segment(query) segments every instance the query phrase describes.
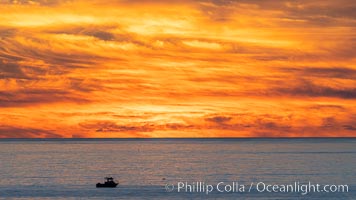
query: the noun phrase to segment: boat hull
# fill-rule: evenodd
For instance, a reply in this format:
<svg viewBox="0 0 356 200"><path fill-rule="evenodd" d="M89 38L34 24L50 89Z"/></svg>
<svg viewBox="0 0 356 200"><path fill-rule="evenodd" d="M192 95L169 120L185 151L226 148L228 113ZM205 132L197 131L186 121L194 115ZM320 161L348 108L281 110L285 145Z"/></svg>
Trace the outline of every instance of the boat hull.
<svg viewBox="0 0 356 200"><path fill-rule="evenodd" d="M103 184L101 183L97 183L96 186L98 188L106 188L104 187L109 188L115 188L118 184L117 183L113 183L107 184L108 183Z"/></svg>

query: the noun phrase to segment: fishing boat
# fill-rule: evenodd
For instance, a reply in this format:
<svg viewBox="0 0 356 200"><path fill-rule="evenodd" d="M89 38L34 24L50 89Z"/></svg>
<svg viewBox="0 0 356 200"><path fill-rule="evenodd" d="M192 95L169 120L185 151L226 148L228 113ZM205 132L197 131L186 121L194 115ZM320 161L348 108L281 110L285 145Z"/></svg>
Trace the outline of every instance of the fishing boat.
<svg viewBox="0 0 356 200"><path fill-rule="evenodd" d="M105 177L105 182L103 183L97 183L96 186L97 188L106 187L112 188L116 187L119 183L117 183L113 180L115 179L111 177Z"/></svg>

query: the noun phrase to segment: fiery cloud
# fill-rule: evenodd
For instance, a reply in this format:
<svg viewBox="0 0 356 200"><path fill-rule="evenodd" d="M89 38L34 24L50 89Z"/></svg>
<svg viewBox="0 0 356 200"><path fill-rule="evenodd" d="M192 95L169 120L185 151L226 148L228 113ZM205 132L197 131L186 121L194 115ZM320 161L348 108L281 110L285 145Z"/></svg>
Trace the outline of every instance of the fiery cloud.
<svg viewBox="0 0 356 200"><path fill-rule="evenodd" d="M356 2L349 0L297 1L256 1L252 0L228 1L224 0L174 1L127 0L104 2L96 0L82 1L56 0L52 1L0 0L0 137L202 137L356 137L356 107L356 44Z"/></svg>

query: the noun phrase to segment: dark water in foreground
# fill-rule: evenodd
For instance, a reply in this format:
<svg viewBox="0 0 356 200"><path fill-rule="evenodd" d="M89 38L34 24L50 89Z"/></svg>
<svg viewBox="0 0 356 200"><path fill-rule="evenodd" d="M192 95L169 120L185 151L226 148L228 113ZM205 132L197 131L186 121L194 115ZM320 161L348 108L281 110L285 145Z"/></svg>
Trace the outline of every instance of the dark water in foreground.
<svg viewBox="0 0 356 200"><path fill-rule="evenodd" d="M0 199L196 199L208 198L215 199L356 199L356 139L136 139L80 139L14 140L0 140ZM348 192L313 192L303 195L299 192L277 192L257 191L256 184L262 181L265 185L272 184L278 185L298 183L302 184L310 182L314 184L327 185L348 185ZM118 188L95 188L96 182L103 182L103 177L110 175L121 181ZM210 193L202 192L202 188L191 192L185 185L178 193L178 182L192 186L198 181L204 186L211 185L214 190ZM224 185L231 185L234 181L246 187L244 191L236 192L226 192ZM220 181L219 189L223 192L217 191L217 185ZM166 183L168 190L174 191L166 192Z"/></svg>

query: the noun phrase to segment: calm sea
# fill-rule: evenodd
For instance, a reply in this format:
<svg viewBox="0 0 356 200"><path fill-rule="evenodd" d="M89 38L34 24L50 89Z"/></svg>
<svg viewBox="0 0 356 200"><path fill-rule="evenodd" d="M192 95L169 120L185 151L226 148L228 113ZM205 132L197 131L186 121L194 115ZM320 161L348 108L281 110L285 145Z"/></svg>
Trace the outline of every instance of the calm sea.
<svg viewBox="0 0 356 200"><path fill-rule="evenodd" d="M0 198L5 199L206 199L356 199L356 139L44 139L36 139L32 140L24 139L2 139L0 143ZM103 181L104 176L112 176L121 183L117 188L96 188L95 184ZM295 186L293 191L286 191L282 189L284 185ZM322 191L314 192L312 185L320 184ZM341 192L340 185L348 185L348 191ZM303 192L306 187L311 187L310 192ZM277 190L271 191L274 184ZM324 185L330 185L324 190ZM211 190L207 195L207 188ZM236 187L240 191L233 191Z"/></svg>

